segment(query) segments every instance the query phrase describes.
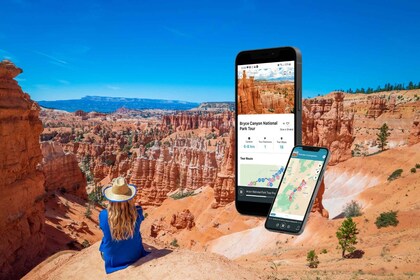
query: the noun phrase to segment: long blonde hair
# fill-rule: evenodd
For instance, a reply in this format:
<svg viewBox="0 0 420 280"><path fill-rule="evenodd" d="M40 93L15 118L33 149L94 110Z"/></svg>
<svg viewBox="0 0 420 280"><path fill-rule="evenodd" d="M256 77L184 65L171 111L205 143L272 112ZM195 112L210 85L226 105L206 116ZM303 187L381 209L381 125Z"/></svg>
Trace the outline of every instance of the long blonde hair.
<svg viewBox="0 0 420 280"><path fill-rule="evenodd" d="M138 214L133 200L122 202L109 202L108 209L108 221L110 228L112 239L118 241L122 240L126 240L133 237L137 218Z"/></svg>

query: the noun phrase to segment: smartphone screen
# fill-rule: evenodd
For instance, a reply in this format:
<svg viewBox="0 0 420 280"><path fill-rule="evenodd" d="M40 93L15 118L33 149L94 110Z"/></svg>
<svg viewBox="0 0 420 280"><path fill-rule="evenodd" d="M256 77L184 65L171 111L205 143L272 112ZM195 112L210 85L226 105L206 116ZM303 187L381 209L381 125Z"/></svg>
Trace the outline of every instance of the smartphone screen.
<svg viewBox="0 0 420 280"><path fill-rule="evenodd" d="M237 159L237 182L238 186L237 201L243 201L271 204L273 200L290 153L295 144L295 61L283 61L237 65L237 148L238 152ZM266 211L270 208L268 204Z"/></svg>
<svg viewBox="0 0 420 280"><path fill-rule="evenodd" d="M266 228L283 232L298 233L302 231L308 215L310 211L318 190L319 185L328 159L328 150L325 148L298 146L293 149L278 190L266 221Z"/></svg>

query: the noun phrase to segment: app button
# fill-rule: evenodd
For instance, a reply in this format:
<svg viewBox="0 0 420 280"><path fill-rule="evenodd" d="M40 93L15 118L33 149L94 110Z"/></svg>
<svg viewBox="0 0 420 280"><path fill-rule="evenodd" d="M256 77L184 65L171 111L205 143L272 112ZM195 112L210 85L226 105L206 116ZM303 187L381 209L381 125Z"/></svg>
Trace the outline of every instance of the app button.
<svg viewBox="0 0 420 280"><path fill-rule="evenodd" d="M287 225L287 229L290 229L290 225Z"/></svg>
<svg viewBox="0 0 420 280"><path fill-rule="evenodd" d="M276 227L279 227L280 224L278 223L276 223Z"/></svg>
<svg viewBox="0 0 420 280"><path fill-rule="evenodd" d="M286 225L283 223L281 224L281 228L285 228Z"/></svg>

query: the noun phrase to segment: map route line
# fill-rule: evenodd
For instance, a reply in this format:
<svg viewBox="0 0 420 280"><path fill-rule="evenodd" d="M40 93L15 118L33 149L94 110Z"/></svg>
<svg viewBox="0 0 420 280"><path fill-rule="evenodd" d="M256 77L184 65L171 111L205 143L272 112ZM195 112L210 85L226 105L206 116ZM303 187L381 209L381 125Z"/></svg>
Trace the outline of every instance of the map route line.
<svg viewBox="0 0 420 280"><path fill-rule="evenodd" d="M270 177L261 177L254 181L250 181L248 184L248 186L255 186L257 182L261 182L265 183L266 180L267 182L267 186L272 187L275 180L279 180L280 179L280 175L284 172L284 167L282 167Z"/></svg>
<svg viewBox="0 0 420 280"><path fill-rule="evenodd" d="M307 183L306 182L303 178L302 181L298 187L293 190L289 196L289 201L292 201L293 199L293 197L296 191L301 191L303 187L305 187Z"/></svg>

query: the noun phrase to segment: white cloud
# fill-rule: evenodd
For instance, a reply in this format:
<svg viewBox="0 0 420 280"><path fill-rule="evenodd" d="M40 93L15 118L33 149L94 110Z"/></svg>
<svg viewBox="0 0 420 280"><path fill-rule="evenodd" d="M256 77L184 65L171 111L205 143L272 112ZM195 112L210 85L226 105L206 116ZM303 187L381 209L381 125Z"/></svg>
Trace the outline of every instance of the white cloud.
<svg viewBox="0 0 420 280"><path fill-rule="evenodd" d="M49 62L56 65L60 66L64 66L68 64L68 62L64 60L48 54L42 52L36 51L33 52L35 53L42 56L46 57L50 60Z"/></svg>
<svg viewBox="0 0 420 280"><path fill-rule="evenodd" d="M65 85L69 85L71 83L69 81L61 79L57 80L58 82Z"/></svg>
<svg viewBox="0 0 420 280"><path fill-rule="evenodd" d="M113 90L118 90L122 88L117 86L111 85L106 85L106 88Z"/></svg>

